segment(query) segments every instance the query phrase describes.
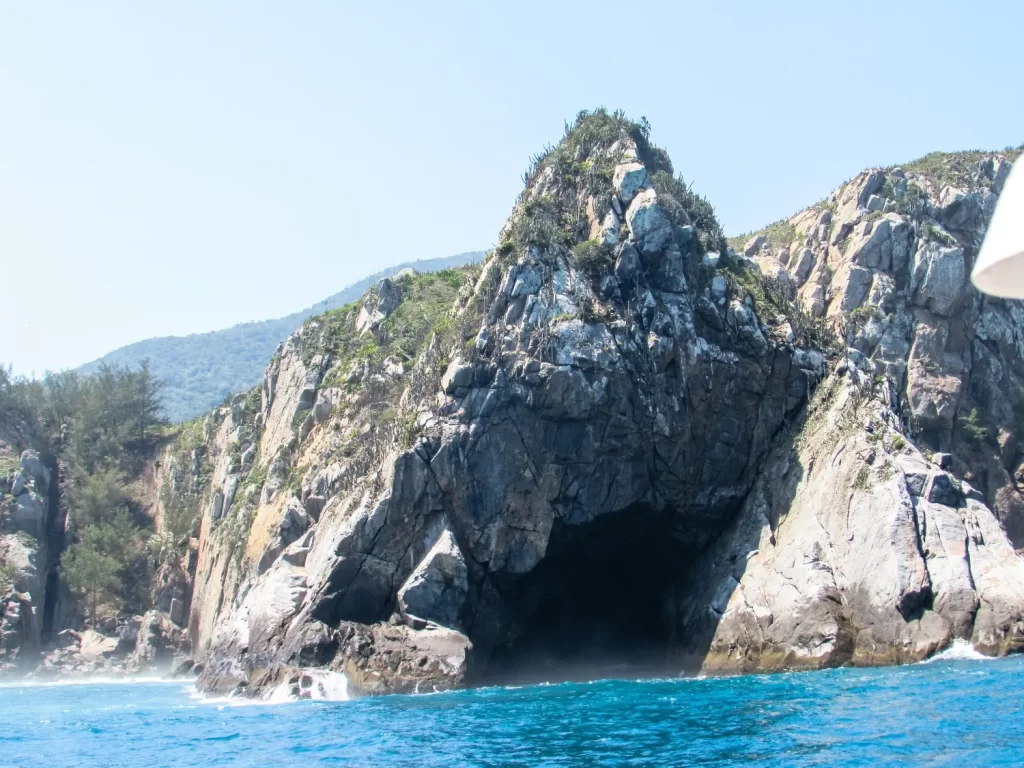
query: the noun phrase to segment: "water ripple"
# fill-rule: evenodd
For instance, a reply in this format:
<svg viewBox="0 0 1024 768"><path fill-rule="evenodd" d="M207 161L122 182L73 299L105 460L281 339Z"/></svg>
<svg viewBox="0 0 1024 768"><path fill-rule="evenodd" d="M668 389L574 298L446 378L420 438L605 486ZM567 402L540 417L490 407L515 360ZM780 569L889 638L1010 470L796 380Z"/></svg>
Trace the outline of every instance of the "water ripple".
<svg viewBox="0 0 1024 768"><path fill-rule="evenodd" d="M984 662L952 655L929 664L885 669L858 669L714 679L611 681L526 686L342 701L317 700L249 707L229 699L207 705L189 687L156 683L5 686L0 690L0 764L7 766L255 766L259 765L558 766L594 765L785 766L987 765L1024 764L1024 741L1017 736L1024 711L1018 691L1024 687L1024 658Z"/></svg>

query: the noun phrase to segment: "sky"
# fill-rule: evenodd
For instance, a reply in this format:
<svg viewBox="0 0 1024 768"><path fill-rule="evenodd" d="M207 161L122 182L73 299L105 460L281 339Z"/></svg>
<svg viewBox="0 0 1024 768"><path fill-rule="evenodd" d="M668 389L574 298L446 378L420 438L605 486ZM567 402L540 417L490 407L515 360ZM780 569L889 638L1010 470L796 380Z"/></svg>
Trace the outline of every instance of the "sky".
<svg viewBox="0 0 1024 768"><path fill-rule="evenodd" d="M750 231L809 206L865 167L900 163L935 150L998 149L1024 142L1023 64L1012 36L1024 27L1024 3L1014 2L679 2L360 2L0 2L0 360L23 374L74 367L141 338L206 331L294 312L392 263L490 248L520 189L529 157L557 139L578 111L603 105L652 122L652 141L668 150L678 171L713 203L729 235Z"/></svg>

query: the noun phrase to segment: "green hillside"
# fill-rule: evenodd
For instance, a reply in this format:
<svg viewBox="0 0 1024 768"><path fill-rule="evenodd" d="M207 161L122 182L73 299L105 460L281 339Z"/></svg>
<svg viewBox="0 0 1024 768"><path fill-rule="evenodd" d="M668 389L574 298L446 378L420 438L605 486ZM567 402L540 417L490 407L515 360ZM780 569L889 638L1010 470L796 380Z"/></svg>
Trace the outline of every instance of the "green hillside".
<svg viewBox="0 0 1024 768"><path fill-rule="evenodd" d="M148 357L153 375L167 383L163 393L164 408L167 418L175 422L188 420L205 412L231 394L249 389L259 381L268 362L277 347L310 316L343 306L361 297L372 284L395 271L410 267L422 272L433 272L482 260L485 252L468 252L449 257L409 262L372 275L345 288L313 306L282 318L241 324L222 330L179 337L161 337L148 339L125 346L78 368L83 373L94 373L103 363L134 368Z"/></svg>

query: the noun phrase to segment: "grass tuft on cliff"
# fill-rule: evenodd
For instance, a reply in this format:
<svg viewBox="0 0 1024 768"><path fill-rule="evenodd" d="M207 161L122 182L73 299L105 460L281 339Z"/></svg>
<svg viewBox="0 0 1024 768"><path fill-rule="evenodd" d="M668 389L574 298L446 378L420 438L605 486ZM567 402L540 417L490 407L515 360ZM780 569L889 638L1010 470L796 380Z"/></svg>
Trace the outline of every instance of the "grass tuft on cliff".
<svg viewBox="0 0 1024 768"><path fill-rule="evenodd" d="M475 265L437 272L405 276L395 281L402 293L402 302L380 325L375 333L359 333L356 323L363 302L356 302L313 318L303 326L303 357L308 359L317 354L329 355L332 362L331 370L326 374L323 386L336 386L343 383L355 364L379 365L389 358L407 367L417 358L434 331L444 330L449 312L463 287L471 282L480 269Z"/></svg>

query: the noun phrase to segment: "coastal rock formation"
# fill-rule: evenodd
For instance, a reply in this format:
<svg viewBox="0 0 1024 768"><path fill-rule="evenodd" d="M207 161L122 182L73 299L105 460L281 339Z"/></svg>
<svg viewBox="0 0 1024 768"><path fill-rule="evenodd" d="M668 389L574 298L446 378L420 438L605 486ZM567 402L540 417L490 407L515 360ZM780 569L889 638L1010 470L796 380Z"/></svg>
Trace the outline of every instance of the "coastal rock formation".
<svg viewBox="0 0 1024 768"><path fill-rule="evenodd" d="M47 465L38 451L28 447L19 454L12 450L13 445L30 443L30 438L17 430L2 428L0 432L0 459L8 464L7 474L0 477L0 668L34 663L39 651L45 623L52 620L58 598L55 588L58 550L64 524L55 498L55 467Z"/></svg>
<svg viewBox="0 0 1024 768"><path fill-rule="evenodd" d="M170 477L203 500L188 629L205 689L263 694L315 666L345 672L354 690L374 693L438 689L506 678L589 676L622 664L655 671L741 671L903 662L923 658L964 637L989 654L1011 653L1024 642L1023 566L1010 543L1020 524L1014 389L1024 373L1024 315L1016 303L981 299L965 281L992 208L1005 157L975 158L968 177L939 187L931 170L875 170L855 179L817 207L748 240L742 257L726 244L709 204L672 176L671 162L638 125L601 111L580 116L561 143L538 161L493 253L481 268L383 280L358 304L312 319L278 349L261 386L209 415L202 424L202 441L168 459Z"/></svg>
<svg viewBox="0 0 1024 768"><path fill-rule="evenodd" d="M872 665L920 661L958 639L969 640L981 652L999 655L1024 649L1024 565L978 492L926 458L901 435L898 416L871 396L863 372L835 374L822 385L792 439L778 442L736 521L695 566L689 581L701 587L683 602L682 633L689 643L680 664L698 666L704 672L770 671L851 664Z"/></svg>

